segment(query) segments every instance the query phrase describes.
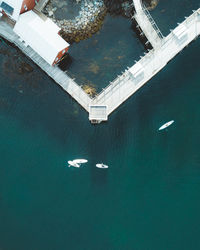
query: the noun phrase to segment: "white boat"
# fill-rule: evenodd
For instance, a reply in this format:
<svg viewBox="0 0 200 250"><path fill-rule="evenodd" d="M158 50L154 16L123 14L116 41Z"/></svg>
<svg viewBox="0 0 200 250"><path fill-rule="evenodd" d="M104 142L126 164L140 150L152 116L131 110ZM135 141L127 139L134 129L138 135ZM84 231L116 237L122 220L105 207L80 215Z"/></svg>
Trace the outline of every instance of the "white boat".
<svg viewBox="0 0 200 250"><path fill-rule="evenodd" d="M108 166L102 163L99 163L95 165L97 166L95 167L100 168L106 168L104 169L108 168Z"/></svg>
<svg viewBox="0 0 200 250"><path fill-rule="evenodd" d="M69 163L68 167L72 167L70 166L78 168L81 166L79 164L74 162L75 161L68 161L68 165Z"/></svg>
<svg viewBox="0 0 200 250"><path fill-rule="evenodd" d="M85 159L76 159L74 160L73 161L73 162L78 164L87 163L89 161Z"/></svg>
<svg viewBox="0 0 200 250"><path fill-rule="evenodd" d="M173 121L175 120L172 120L162 125L158 130L162 130L167 128L168 127L175 122Z"/></svg>

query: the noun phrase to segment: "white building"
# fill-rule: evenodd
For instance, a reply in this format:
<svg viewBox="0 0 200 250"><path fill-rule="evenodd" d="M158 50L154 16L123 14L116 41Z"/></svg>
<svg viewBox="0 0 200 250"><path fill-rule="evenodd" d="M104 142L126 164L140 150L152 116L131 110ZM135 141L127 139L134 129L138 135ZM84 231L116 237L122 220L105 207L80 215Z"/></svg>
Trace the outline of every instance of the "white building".
<svg viewBox="0 0 200 250"><path fill-rule="evenodd" d="M48 18L43 19L39 16L33 11L29 11L20 15L16 24L14 27L14 31L20 38L24 42L26 46L29 46L43 58L47 62L52 65L53 65L60 61L63 55L68 51L69 45L58 33L60 28Z"/></svg>

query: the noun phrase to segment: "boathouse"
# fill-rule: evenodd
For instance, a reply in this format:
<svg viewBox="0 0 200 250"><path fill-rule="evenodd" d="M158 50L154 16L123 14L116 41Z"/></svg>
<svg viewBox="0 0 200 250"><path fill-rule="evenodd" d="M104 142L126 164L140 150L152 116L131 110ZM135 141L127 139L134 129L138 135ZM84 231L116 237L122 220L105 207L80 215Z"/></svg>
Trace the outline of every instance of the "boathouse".
<svg viewBox="0 0 200 250"><path fill-rule="evenodd" d="M69 45L59 34L60 28L52 21L46 17L42 17L38 15L33 11L29 11L20 15L16 24L14 27L14 32L19 36L21 41L23 41L26 46L29 46L47 62L51 65L56 65L66 53L68 51Z"/></svg>

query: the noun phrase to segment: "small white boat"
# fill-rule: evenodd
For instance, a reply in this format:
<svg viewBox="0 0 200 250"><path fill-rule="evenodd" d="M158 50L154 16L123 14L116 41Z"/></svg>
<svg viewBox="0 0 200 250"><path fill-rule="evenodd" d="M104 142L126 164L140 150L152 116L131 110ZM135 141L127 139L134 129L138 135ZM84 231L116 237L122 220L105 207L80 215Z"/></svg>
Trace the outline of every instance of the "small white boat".
<svg viewBox="0 0 200 250"><path fill-rule="evenodd" d="M175 122L173 121L175 120L172 120L162 125L158 130L162 130L167 128L168 127Z"/></svg>
<svg viewBox="0 0 200 250"><path fill-rule="evenodd" d="M108 166L102 163L100 163L95 165L97 166L95 167L100 168L106 168L104 169L108 168Z"/></svg>
<svg viewBox="0 0 200 250"><path fill-rule="evenodd" d="M89 161L85 159L76 159L74 160L73 161L73 162L78 164L87 163Z"/></svg>
<svg viewBox="0 0 200 250"><path fill-rule="evenodd" d="M69 163L68 167L72 167L70 166L78 168L81 166L79 164L74 162L75 161L68 161L68 165Z"/></svg>

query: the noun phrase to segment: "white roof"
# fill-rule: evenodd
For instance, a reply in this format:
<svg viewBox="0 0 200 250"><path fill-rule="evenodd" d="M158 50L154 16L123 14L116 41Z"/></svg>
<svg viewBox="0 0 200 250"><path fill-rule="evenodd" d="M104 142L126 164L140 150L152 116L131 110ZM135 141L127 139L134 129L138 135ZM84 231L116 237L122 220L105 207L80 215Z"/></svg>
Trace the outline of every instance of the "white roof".
<svg viewBox="0 0 200 250"><path fill-rule="evenodd" d="M29 11L25 13L20 15L19 19L14 28L14 32L24 41L26 45L28 45L34 50L45 60L50 64L52 65L55 59L59 52L68 47L69 47L69 44L57 33L60 29L58 26L49 19L44 20L39 17L36 13L32 11Z"/></svg>
<svg viewBox="0 0 200 250"><path fill-rule="evenodd" d="M89 120L97 120L106 121L108 118L107 109L107 105L90 105L89 108Z"/></svg>
<svg viewBox="0 0 200 250"><path fill-rule="evenodd" d="M143 68L141 64L141 63L138 62L128 70L133 74L134 77L136 77L143 72Z"/></svg>
<svg viewBox="0 0 200 250"><path fill-rule="evenodd" d="M14 11L11 17L16 21L17 21L22 7L22 4L23 0L0 0L0 5L3 1L4 2L10 6L14 9Z"/></svg>
<svg viewBox="0 0 200 250"><path fill-rule="evenodd" d="M173 32L179 39L184 35L185 35L185 34L187 30L187 28L182 24L181 24L176 28L175 28Z"/></svg>

